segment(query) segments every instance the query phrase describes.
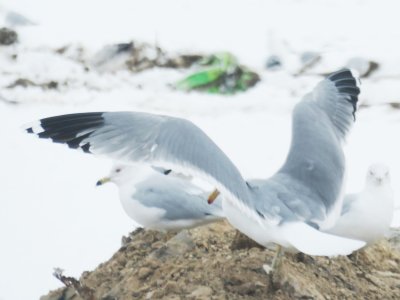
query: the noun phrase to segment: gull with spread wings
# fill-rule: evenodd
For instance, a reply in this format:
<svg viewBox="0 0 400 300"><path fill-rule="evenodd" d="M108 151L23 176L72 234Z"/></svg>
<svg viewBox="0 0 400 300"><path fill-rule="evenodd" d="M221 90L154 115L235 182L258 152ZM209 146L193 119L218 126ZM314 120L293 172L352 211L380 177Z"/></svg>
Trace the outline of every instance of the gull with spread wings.
<svg viewBox="0 0 400 300"><path fill-rule="evenodd" d="M340 214L343 195L342 190L345 171L345 161L342 145L351 126L354 121L359 92L359 79L349 69L343 69L330 75L322 81L295 106L292 119L292 137L290 149L285 164L269 179L245 181L237 168L218 146L200 129L190 121L181 118L137 112L99 112L79 113L56 116L42 119L26 128L27 132L36 134L41 138L51 139L53 142L66 144L71 148L78 148L88 153L105 156L126 164L141 162L201 177L216 187L217 191L210 200L221 192L224 213L231 224L261 245L275 243L286 248L293 248L306 254L327 256L346 255L364 246L364 242L325 233L321 231L333 226ZM260 139L265 137L259 132Z"/></svg>

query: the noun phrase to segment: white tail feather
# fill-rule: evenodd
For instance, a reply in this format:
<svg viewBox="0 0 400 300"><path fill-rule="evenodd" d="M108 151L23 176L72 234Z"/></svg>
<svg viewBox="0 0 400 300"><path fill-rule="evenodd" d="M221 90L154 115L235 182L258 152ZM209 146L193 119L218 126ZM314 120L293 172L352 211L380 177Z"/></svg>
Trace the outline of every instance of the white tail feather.
<svg viewBox="0 0 400 300"><path fill-rule="evenodd" d="M293 247L302 252L309 255L320 256L328 256L349 255L354 251L366 245L365 242L341 237L321 232L306 224L301 222L291 222L282 226L282 230L284 237Z"/></svg>

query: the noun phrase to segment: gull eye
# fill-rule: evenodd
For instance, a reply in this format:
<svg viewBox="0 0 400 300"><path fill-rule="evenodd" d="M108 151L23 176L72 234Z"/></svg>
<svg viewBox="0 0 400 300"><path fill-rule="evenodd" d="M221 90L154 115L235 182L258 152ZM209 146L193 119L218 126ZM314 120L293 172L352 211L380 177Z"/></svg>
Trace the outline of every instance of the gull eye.
<svg viewBox="0 0 400 300"><path fill-rule="evenodd" d="M121 170L122 169L118 168L114 171L117 173L119 173Z"/></svg>

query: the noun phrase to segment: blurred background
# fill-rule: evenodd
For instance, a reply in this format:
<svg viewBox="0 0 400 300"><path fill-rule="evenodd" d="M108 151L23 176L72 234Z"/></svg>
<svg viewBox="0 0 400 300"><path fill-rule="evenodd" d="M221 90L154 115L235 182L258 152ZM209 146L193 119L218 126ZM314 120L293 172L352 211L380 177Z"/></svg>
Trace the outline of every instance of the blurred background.
<svg viewBox="0 0 400 300"><path fill-rule="evenodd" d="M39 118L58 114L87 111L132 110L165 114L187 118L204 130L225 152L247 178L266 177L274 173L285 159L290 141L291 111L295 103L327 74L345 66L357 69L362 77L362 91L356 122L345 147L347 162L347 192L355 192L363 188L365 172L369 164L380 161L390 166L397 204L400 191L400 144L398 140L400 129L400 23L398 16L400 4L397 0L333 0L317 1L307 0L187 1L183 0L155 1L3 0L0 5L0 167L0 300L35 299L61 285L52 275L54 266L65 269L66 274L78 277L83 271L92 269L112 255L120 247L121 237L137 226L122 212L115 186L95 187L96 180L108 174L111 162L30 137L21 129L23 125ZM392 224L400 225L398 214Z"/></svg>

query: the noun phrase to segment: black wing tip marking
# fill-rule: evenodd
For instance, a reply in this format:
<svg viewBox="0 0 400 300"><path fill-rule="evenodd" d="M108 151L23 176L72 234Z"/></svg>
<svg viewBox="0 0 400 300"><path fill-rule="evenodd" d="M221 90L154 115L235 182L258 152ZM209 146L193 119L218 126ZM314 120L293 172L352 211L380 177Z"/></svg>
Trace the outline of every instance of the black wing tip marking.
<svg viewBox="0 0 400 300"><path fill-rule="evenodd" d="M36 133L39 138L45 138L50 139L55 143L67 144L69 148L75 149L80 148L86 153L91 153L90 148L90 143L81 144L82 141L87 138L98 128L104 124L103 112L94 112L90 113L79 113L63 115L46 118L39 120L41 126L43 131ZM25 130L29 133L35 133L32 127Z"/></svg>
<svg viewBox="0 0 400 300"><path fill-rule="evenodd" d="M90 143L86 143L85 145L81 146L81 149L86 153L91 153L90 148L91 144L90 146Z"/></svg>
<svg viewBox="0 0 400 300"><path fill-rule="evenodd" d="M306 224L314 228L315 229L319 230L320 228L320 226L316 223L311 221L307 221Z"/></svg>
<svg viewBox="0 0 400 300"><path fill-rule="evenodd" d="M265 215L258 210L256 210L256 213L263 219L265 219Z"/></svg>
<svg viewBox="0 0 400 300"><path fill-rule="evenodd" d="M353 106L353 110L352 114L355 121L355 113L357 109L358 96L360 93L360 87L359 89L360 80L358 76L354 74L354 71L347 69L343 69L328 75L327 79L333 82L338 90L340 94L346 95L346 100L350 102Z"/></svg>

